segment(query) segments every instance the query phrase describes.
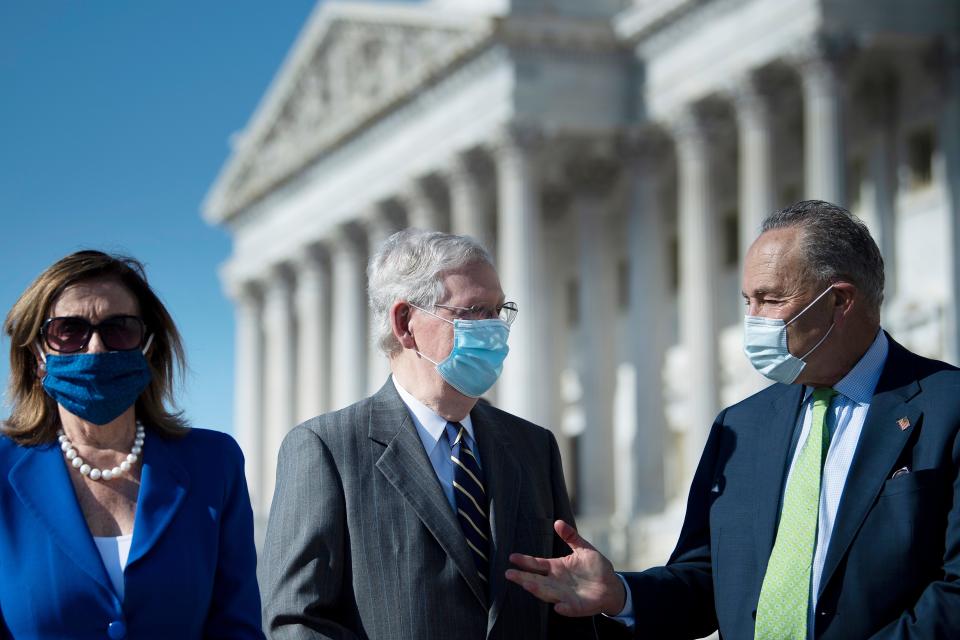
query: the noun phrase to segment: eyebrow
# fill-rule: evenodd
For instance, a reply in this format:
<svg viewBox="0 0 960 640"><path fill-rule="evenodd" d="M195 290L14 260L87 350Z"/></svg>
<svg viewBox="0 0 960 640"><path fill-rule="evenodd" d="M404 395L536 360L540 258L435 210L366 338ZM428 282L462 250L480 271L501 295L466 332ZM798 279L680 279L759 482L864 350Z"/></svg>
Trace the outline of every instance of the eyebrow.
<svg viewBox="0 0 960 640"><path fill-rule="evenodd" d="M753 297L761 297L772 294L775 295L782 295L782 292L770 289L764 288L759 288L754 290L749 294L741 290L741 296L747 299Z"/></svg>

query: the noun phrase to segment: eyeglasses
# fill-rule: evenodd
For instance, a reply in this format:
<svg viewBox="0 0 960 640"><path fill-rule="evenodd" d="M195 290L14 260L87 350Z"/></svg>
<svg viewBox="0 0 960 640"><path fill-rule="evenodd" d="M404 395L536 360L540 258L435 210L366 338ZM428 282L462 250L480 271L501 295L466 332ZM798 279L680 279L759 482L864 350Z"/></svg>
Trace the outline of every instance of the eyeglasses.
<svg viewBox="0 0 960 640"><path fill-rule="evenodd" d="M435 304L434 307L445 309L452 312L456 319L471 320L487 319L498 318L503 321L508 325L512 324L518 313L518 307L516 303L512 302L506 302L495 309L485 308L478 305L473 305L469 307L463 307L439 304Z"/></svg>
<svg viewBox="0 0 960 640"><path fill-rule="evenodd" d="M104 346L110 351L124 351L136 349L142 346L145 332L145 325L139 317L128 315L117 315L105 319L97 324L93 324L85 318L76 316L47 318L42 327L40 334L46 344L51 350L63 353L74 353L85 349L94 332L98 333Z"/></svg>

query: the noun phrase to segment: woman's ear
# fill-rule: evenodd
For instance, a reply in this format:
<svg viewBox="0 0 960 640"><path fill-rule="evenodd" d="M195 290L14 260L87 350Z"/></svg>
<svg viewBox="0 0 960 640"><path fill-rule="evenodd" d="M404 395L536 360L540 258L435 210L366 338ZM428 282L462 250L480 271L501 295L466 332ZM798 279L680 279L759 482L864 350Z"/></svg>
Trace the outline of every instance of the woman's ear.
<svg viewBox="0 0 960 640"><path fill-rule="evenodd" d="M404 349L416 349L416 342L410 325L411 309L410 304L404 301L397 301L390 307L389 314L391 328L394 336Z"/></svg>
<svg viewBox="0 0 960 640"><path fill-rule="evenodd" d="M38 379L42 378L45 374L46 367L45 356L42 346L39 341L35 343L35 348L30 350L33 357L34 357L36 365L36 374Z"/></svg>

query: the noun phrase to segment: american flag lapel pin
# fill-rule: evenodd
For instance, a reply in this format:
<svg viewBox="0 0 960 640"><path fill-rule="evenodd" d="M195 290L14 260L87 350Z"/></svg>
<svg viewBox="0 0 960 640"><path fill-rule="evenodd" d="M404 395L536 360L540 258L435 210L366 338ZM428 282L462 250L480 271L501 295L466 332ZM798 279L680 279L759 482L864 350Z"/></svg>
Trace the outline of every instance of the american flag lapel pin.
<svg viewBox="0 0 960 640"><path fill-rule="evenodd" d="M902 432L908 429L911 425L910 420L905 416L898 419L897 424Z"/></svg>

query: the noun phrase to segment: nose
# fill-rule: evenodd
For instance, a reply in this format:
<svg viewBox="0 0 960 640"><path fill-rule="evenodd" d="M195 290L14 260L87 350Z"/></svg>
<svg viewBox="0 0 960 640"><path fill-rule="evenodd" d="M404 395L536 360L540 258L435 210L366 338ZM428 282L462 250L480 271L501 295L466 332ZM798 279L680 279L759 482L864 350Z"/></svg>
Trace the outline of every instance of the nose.
<svg viewBox="0 0 960 640"><path fill-rule="evenodd" d="M91 335L85 351L87 353L102 353L108 351L102 341L98 330L94 330Z"/></svg>

